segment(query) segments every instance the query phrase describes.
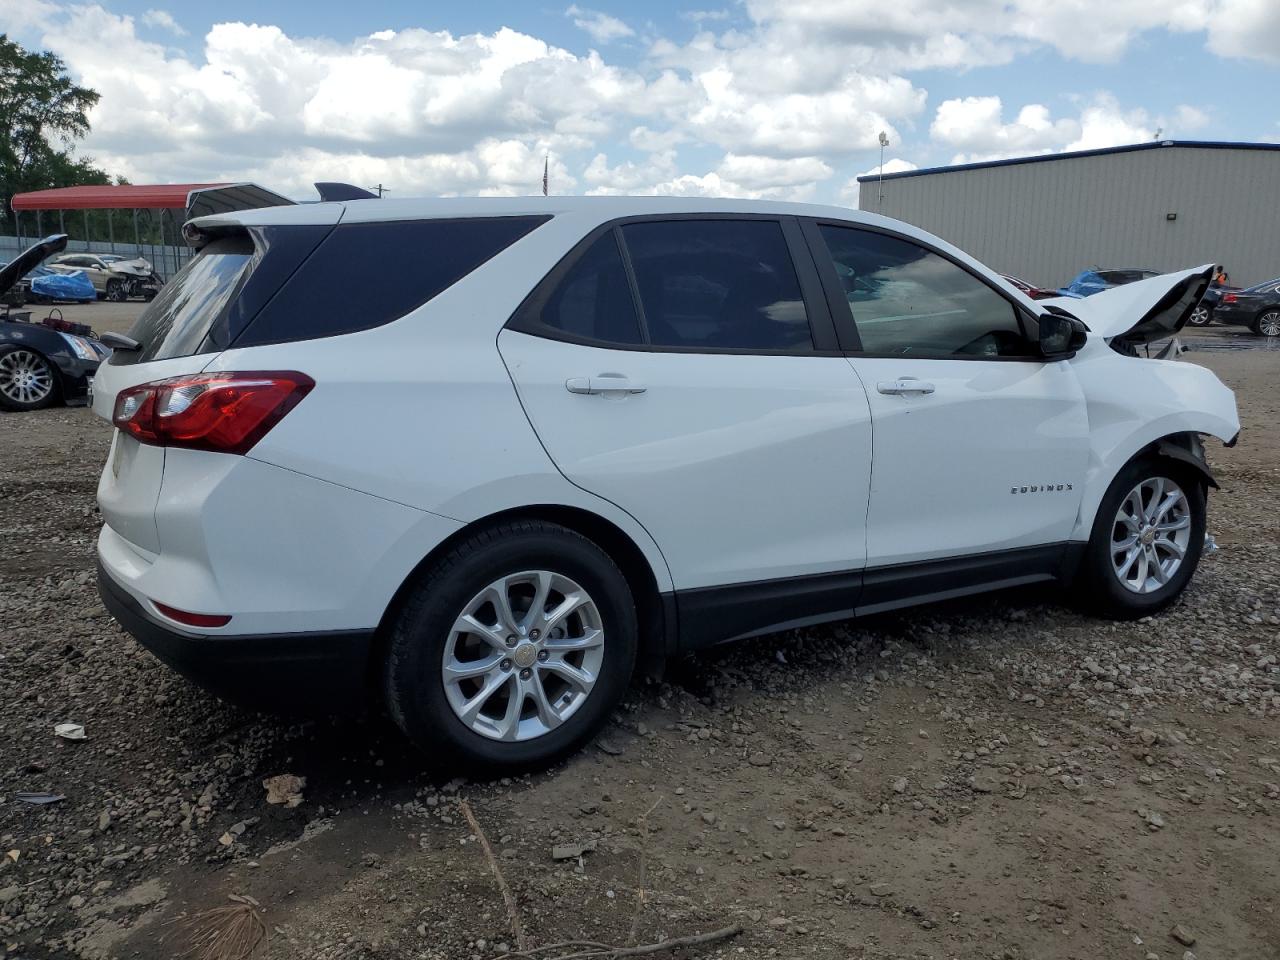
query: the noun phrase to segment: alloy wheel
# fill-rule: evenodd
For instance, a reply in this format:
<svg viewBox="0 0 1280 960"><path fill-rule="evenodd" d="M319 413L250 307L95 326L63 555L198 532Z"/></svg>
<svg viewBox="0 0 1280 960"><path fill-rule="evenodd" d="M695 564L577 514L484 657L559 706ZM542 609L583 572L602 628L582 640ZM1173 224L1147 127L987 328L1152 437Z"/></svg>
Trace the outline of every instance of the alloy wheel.
<svg viewBox="0 0 1280 960"><path fill-rule="evenodd" d="M1264 336L1271 337L1280 336L1280 310L1271 310L1261 315L1258 320L1258 332Z"/></svg>
<svg viewBox="0 0 1280 960"><path fill-rule="evenodd" d="M1210 319L1210 313L1207 307L1202 304L1196 307L1192 312L1189 318L1189 323L1194 326L1202 326L1207 324Z"/></svg>
<svg viewBox="0 0 1280 960"><path fill-rule="evenodd" d="M46 399L53 389L53 373L47 362L37 354L29 350L19 349L0 355L0 393L13 402L24 405L36 404Z"/></svg>
<svg viewBox="0 0 1280 960"><path fill-rule="evenodd" d="M1163 588L1177 573L1182 564L1190 541L1192 520L1189 501L1183 490L1173 480L1163 477L1153 477L1140 482L1122 500L1113 523L1110 546L1110 553L1114 574L1125 588L1138 594L1148 594Z"/></svg>
<svg viewBox="0 0 1280 960"><path fill-rule="evenodd" d="M447 701L457 717L474 733L499 741L523 741L543 736L564 723L583 706L596 684L603 663L605 635L600 610L584 588L566 576L545 569L515 573L492 582L473 597L456 618L443 650L442 675Z"/></svg>

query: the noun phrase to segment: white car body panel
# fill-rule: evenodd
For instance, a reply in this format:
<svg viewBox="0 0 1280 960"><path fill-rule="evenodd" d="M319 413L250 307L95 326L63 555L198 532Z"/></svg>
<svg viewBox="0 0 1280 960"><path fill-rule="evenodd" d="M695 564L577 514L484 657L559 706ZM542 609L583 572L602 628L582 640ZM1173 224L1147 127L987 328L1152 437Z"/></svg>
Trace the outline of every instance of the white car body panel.
<svg viewBox="0 0 1280 960"><path fill-rule="evenodd" d="M663 547L677 590L860 568L865 560L866 505L871 463L871 421L864 389L841 357L706 354L603 349L504 330L498 344L534 429L561 470L575 484L629 510ZM646 388L641 394L573 394L565 386L569 378L621 375Z"/></svg>
<svg viewBox="0 0 1280 960"><path fill-rule="evenodd" d="M964 359L877 358L854 356L849 360L867 388L875 431L870 502L867 517L869 567L1064 542L1074 526L1089 456L1089 427L1083 394L1069 362L1052 363ZM883 395L876 385L911 377L935 388L933 394ZM1023 488L1052 487L1042 491Z"/></svg>
<svg viewBox="0 0 1280 960"><path fill-rule="evenodd" d="M1088 541L1099 504L1112 479L1127 462L1146 447L1163 438L1185 433L1206 434L1227 443L1239 433L1240 425L1234 395L1213 372L1192 362L1126 357L1111 349L1100 336L1091 335L1088 344L1070 362L1085 396L1090 430L1089 462L1078 517L1070 539Z"/></svg>
<svg viewBox="0 0 1280 960"><path fill-rule="evenodd" d="M102 364L95 382L93 409L108 420L121 388L200 370L299 370L317 386L244 457L143 446L117 438L98 490L105 522L98 552L109 576L145 604L155 599L186 611L235 614L223 629L185 628L187 634L241 635L374 628L408 573L447 537L476 521L523 507L556 506L589 512L614 524L637 545L662 593L834 572L1087 538L1101 493L1124 462L1154 439L1191 430L1229 439L1239 429L1232 394L1202 367L1123 357L1105 343L1108 318L1143 310L1161 296L1161 277L1061 305L1095 329L1075 358L1047 363L668 353L577 347L502 329L523 298L574 245L599 224L624 216L739 212L819 217L887 228L936 247L978 272L1033 315L1043 309L972 258L916 228L867 213L799 204L658 198L524 198L362 201L274 207L204 218L195 225L348 223L413 218L551 214L551 219L424 305L398 320L360 332L137 364ZM564 379L619 371L645 383L648 393L621 398L569 394ZM938 389L928 397L881 396L876 382L903 376L926 378ZM1010 494L1022 484L1054 485L1053 493Z"/></svg>

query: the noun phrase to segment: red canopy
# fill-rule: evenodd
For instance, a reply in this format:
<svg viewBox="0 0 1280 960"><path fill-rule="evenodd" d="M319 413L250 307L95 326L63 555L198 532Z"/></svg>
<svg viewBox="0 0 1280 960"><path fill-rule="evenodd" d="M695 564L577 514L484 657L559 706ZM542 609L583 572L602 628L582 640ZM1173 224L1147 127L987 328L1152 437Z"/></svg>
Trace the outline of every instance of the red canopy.
<svg viewBox="0 0 1280 960"><path fill-rule="evenodd" d="M189 192L194 190L225 186L225 183L192 183L186 184L124 185L114 186L78 186L29 192L14 195L11 204L13 210L100 209L109 208L186 209Z"/></svg>

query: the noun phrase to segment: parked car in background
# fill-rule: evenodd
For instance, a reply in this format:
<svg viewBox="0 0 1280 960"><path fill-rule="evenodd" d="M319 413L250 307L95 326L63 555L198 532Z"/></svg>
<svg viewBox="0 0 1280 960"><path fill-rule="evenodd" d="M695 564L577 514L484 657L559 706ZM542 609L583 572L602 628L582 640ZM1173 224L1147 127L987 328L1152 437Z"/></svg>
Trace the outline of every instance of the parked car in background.
<svg viewBox="0 0 1280 960"><path fill-rule="evenodd" d="M1158 276L1160 271L1138 268L1108 268L1092 267L1082 271L1065 287L1058 290L1055 295L1073 297L1087 297L1111 288Z"/></svg>
<svg viewBox="0 0 1280 960"><path fill-rule="evenodd" d="M1201 302L1194 310L1188 322L1189 326L1203 327L1209 325L1214 320L1214 313L1222 298L1226 295L1240 292L1241 288L1213 283L1210 286Z"/></svg>
<svg viewBox="0 0 1280 960"><path fill-rule="evenodd" d="M1055 297L1062 295L1057 291L1033 285L1020 278L1006 274L1002 274L1003 279L1012 284L1028 296L1037 300Z"/></svg>
<svg viewBox="0 0 1280 960"><path fill-rule="evenodd" d="M59 402L75 401L86 396L91 379L111 350L94 337L90 328L52 316L37 320L31 320L31 311L8 306L0 314L0 411L30 411ZM0 297L5 294L35 269L43 258L66 247L66 235L55 235L33 246L0 268ZM37 284L42 280L69 281L69 277L53 274L48 277L36 277Z"/></svg>
<svg viewBox="0 0 1280 960"><path fill-rule="evenodd" d="M98 489L100 594L115 618L162 659L229 698L276 704L303 697L328 710L371 696L424 751L499 770L544 764L586 742L612 715L637 665L737 638L1011 585L1063 581L1098 613L1132 619L1172 604L1191 578L1204 544L1209 475L1200 435L1232 441L1240 428L1233 394L1204 366L1139 359L1135 346L1176 333L1208 284L1208 265L1079 300L1080 318L1029 299L965 253L912 226L852 210L773 202L658 198L357 200L215 214L183 227L197 253L115 347L95 379L93 409L117 428Z"/></svg>
<svg viewBox="0 0 1280 960"><path fill-rule="evenodd" d="M120 255L112 254L66 254L50 261L48 267L56 272L69 273L83 270L100 298L111 301L123 301L135 297L149 301L154 298L163 282L154 271L151 263L142 257L127 259Z"/></svg>
<svg viewBox="0 0 1280 960"><path fill-rule="evenodd" d="M1213 316L1219 323L1246 326L1256 334L1270 338L1280 337L1280 276L1253 286L1224 293L1214 310Z"/></svg>

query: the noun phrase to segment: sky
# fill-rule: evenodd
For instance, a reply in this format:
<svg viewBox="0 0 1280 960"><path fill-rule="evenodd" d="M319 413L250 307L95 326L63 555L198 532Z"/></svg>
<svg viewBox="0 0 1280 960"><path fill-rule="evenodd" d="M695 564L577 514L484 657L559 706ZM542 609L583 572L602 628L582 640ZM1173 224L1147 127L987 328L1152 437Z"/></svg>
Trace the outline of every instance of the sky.
<svg viewBox="0 0 1280 960"><path fill-rule="evenodd" d="M625 3L589 0L566 5L541 2L241 2L163 5L162 0L79 4L45 0L0 0L0 30L30 48L53 50L77 80L101 92L90 135L75 149L104 169L137 183L251 180L300 200L313 196L317 179L386 186L391 196L532 194L539 191L546 156L552 193L703 195L780 198L857 205L856 177L880 169L879 133L886 133L885 173L969 161L1171 139L1280 142L1280 0L755 0Z"/></svg>

